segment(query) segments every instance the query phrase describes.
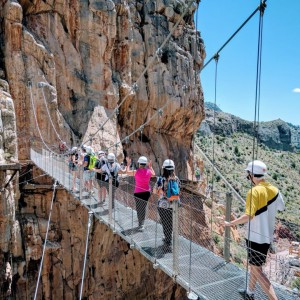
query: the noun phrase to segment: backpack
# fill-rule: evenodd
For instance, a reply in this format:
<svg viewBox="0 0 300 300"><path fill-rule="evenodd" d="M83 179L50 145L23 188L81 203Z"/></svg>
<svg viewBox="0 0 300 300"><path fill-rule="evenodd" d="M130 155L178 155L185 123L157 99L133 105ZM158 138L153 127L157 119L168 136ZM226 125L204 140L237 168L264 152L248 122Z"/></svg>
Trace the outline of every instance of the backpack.
<svg viewBox="0 0 300 300"><path fill-rule="evenodd" d="M179 198L179 186L177 181L173 179L170 179L168 182L168 186L166 194L167 198L171 201L180 199Z"/></svg>
<svg viewBox="0 0 300 300"><path fill-rule="evenodd" d="M101 169L103 165L105 165L107 163L107 159L105 158L100 158L99 160L98 158L95 164L95 168L97 169Z"/></svg>
<svg viewBox="0 0 300 300"><path fill-rule="evenodd" d="M89 160L88 169L90 170L94 168L97 161L97 158L95 154L91 154L90 156L89 154Z"/></svg>

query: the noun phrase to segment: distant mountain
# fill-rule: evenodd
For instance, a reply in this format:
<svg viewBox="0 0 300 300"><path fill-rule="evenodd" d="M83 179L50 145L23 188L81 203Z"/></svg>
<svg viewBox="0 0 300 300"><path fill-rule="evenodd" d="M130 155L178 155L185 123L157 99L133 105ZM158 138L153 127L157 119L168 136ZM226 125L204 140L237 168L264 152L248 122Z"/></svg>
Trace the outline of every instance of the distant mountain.
<svg viewBox="0 0 300 300"><path fill-rule="evenodd" d="M204 102L204 106L206 110L206 108L208 109L215 110L217 112L222 112L222 110L215 104L211 102Z"/></svg>
<svg viewBox="0 0 300 300"><path fill-rule="evenodd" d="M235 133L245 133L252 136L254 133L253 122L244 120L238 117L228 113L222 112L218 107L208 101L205 105L205 110L206 118L202 123L199 130L200 135L207 135L213 132L218 135L225 136L230 136ZM279 119L267 122L260 122L258 130L259 134L259 142L267 146L272 149L290 151L297 149L300 149L300 126L296 126ZM215 106L215 115L213 109Z"/></svg>

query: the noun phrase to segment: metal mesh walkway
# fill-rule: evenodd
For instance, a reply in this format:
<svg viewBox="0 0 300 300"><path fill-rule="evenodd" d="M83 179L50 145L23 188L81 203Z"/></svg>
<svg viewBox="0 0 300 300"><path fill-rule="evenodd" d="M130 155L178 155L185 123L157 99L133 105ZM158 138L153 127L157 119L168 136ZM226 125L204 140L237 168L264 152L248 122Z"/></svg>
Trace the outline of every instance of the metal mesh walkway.
<svg viewBox="0 0 300 300"><path fill-rule="evenodd" d="M82 177L74 178L69 171L67 157L57 156L44 150L40 152L31 149L31 159L37 166L52 177L59 181L61 185L71 192L73 183L75 182L77 191L71 193L89 210L93 212L95 217L108 226L153 263L154 268L160 268L188 291L198 296L199 299L224 300L235 300L244 299L236 290L246 286L246 270L232 263L228 263L220 256L214 253L214 247L213 238L206 234L209 230L202 220L203 216L203 210L191 209L192 201L195 207L199 206L198 199L189 199L187 194L177 212L177 216L173 216L173 238L173 243L171 249L166 248L163 241L164 234L157 208L157 200L153 194L146 205L146 218L143 226L139 227L136 208L136 200L133 195L133 185L129 178L122 178L118 188L103 182L98 182L91 191L85 192ZM282 286L275 283L275 289L279 300L291 300L300 299L299 296ZM255 290L255 299L268 299L259 287ZM101 193L105 190L104 195Z"/></svg>

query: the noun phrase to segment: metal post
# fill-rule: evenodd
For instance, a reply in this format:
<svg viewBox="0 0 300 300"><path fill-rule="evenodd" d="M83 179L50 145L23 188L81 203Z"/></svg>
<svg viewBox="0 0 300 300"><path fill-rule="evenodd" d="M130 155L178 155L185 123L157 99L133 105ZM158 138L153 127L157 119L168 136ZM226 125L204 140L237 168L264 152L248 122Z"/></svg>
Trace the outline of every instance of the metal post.
<svg viewBox="0 0 300 300"><path fill-rule="evenodd" d="M41 167L44 171L45 169L45 163L46 163L45 159L45 155L43 154L45 154L45 150L43 149L42 148L41 162Z"/></svg>
<svg viewBox="0 0 300 300"><path fill-rule="evenodd" d="M80 293L80 300L82 299L83 288L85 275L86 264L88 248L89 239L89 235L90 229L92 222L93 212L91 211L89 211L88 228L87 227L86 243L84 259L84 262L82 274L81 286Z"/></svg>
<svg viewBox="0 0 300 300"><path fill-rule="evenodd" d="M51 161L52 169L51 168L52 174L51 172L52 177L56 178L52 175L54 175L54 162L55 162L53 153L50 153L51 157Z"/></svg>
<svg viewBox="0 0 300 300"><path fill-rule="evenodd" d="M178 211L179 203L177 200L173 200L173 207L172 211L173 217L173 277L175 277L178 275L179 259L178 261L179 247L179 230L178 215Z"/></svg>
<svg viewBox="0 0 300 300"><path fill-rule="evenodd" d="M84 186L83 181L83 168L81 165L79 168L79 198L81 202L82 200L82 191Z"/></svg>
<svg viewBox="0 0 300 300"><path fill-rule="evenodd" d="M224 250L224 258L228 263L230 260L230 227L225 226L225 231ZM230 222L231 214L232 197L232 193L231 192L227 192L226 195L226 209L225 220L229 222Z"/></svg>
<svg viewBox="0 0 300 300"><path fill-rule="evenodd" d="M112 207L113 203L112 194L112 187L113 189L112 182L112 178L110 175L109 180L109 204L108 202L109 206L108 204L109 212L109 224L113 223L112 222Z"/></svg>

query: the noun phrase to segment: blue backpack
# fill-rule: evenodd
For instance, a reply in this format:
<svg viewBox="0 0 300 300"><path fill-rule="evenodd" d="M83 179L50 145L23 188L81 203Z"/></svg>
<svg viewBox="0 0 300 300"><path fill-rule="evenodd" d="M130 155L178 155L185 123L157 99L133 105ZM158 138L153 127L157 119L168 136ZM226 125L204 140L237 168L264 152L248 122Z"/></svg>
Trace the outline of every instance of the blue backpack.
<svg viewBox="0 0 300 300"><path fill-rule="evenodd" d="M168 188L166 194L167 198L171 198L169 199L171 200L179 199L179 186L177 181L172 179L171 178L168 182Z"/></svg>

